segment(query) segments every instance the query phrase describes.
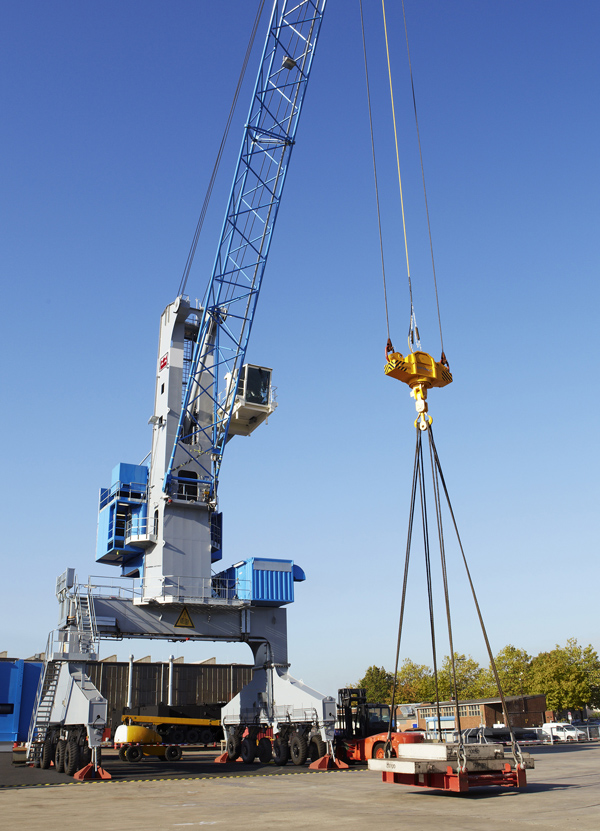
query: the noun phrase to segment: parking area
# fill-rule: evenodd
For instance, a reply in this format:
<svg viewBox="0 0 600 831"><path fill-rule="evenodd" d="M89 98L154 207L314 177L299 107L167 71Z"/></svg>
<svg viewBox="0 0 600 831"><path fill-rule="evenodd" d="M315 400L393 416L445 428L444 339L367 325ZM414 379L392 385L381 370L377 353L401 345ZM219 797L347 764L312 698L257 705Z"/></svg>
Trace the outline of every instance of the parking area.
<svg viewBox="0 0 600 831"><path fill-rule="evenodd" d="M460 795L382 784L379 775L359 767L346 772L309 772L305 769L256 765L248 772L241 763L216 773L206 760L183 760L185 768L175 773L175 766L157 771L136 771L132 765L122 778L116 763L111 769L115 776L110 782L64 784L63 780L46 785L5 787L0 794L5 827L15 828L19 825L35 831L55 824L65 831L82 828L99 829L117 824L128 829L175 829L205 826L226 827L242 825L249 831L287 827L295 829L324 829L344 827L350 829L405 829L419 831L442 828L446 831L505 831L507 826L534 831L570 828L595 831L600 827L600 745L587 743L573 746L538 747L535 751L536 769L528 773L529 787L521 791L487 788ZM34 775L48 771L23 771Z"/></svg>

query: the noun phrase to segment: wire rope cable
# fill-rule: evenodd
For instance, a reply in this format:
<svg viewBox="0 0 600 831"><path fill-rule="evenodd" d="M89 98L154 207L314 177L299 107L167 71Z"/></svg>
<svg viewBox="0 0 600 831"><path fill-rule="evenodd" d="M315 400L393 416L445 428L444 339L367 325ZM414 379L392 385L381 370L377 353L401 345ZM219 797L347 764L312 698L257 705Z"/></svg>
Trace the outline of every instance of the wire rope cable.
<svg viewBox="0 0 600 831"><path fill-rule="evenodd" d="M378 180L375 150L371 100L367 55L363 9L362 0L359 1L363 49L367 98L369 118L371 144L373 167L375 192L381 261L385 310L388 342L390 340L390 330L387 291L384 254L380 206Z"/></svg>
<svg viewBox="0 0 600 831"><path fill-rule="evenodd" d="M399 151L392 77L388 35L387 21L385 7L385 0L382 0L382 8L386 50L388 74L395 145L395 149L400 197L406 264L411 310L408 339L410 351L413 351L412 347L419 338L418 330L416 326L409 258L405 214Z"/></svg>
<svg viewBox="0 0 600 831"><path fill-rule="evenodd" d="M512 752L516 762L519 766L523 766L523 758L521 750L515 737L508 711L504 694L493 654L470 571L462 543L453 509L443 474L432 431L429 427L431 449L448 508L453 524L474 603L492 670L501 702L504 715L511 739Z"/></svg>
<svg viewBox="0 0 600 831"><path fill-rule="evenodd" d="M418 435L420 476L419 484L420 488L423 534L428 602L430 621L430 633L431 637L433 669L439 741L442 737L441 726L441 714L439 688L439 676L438 672L433 593L428 525L428 520L424 473L421 432L417 426Z"/></svg>
<svg viewBox="0 0 600 831"><path fill-rule="evenodd" d="M412 94L415 122L418 144L423 188L431 257L438 320L440 335L442 358L442 363L447 363L445 358L443 340L441 317L438 293L432 237L425 176L419 125L417 111L416 99L409 42L404 0L402 0L402 7L405 35Z"/></svg>
<svg viewBox="0 0 600 831"><path fill-rule="evenodd" d="M178 290L178 297L184 293L187 283L212 194L218 171L241 89L244 81L249 60L255 40L258 27L264 6L265 0L261 0L256 15L232 102L217 155L192 242Z"/></svg>
<svg viewBox="0 0 600 831"><path fill-rule="evenodd" d="M449 590L441 508L439 485L438 470L435 464L432 447L432 434L431 425L428 431L429 439L429 446L437 526L440 551L440 555L448 634L452 681L455 706L455 716L460 748L463 745L458 688L456 676L456 665L453 636ZM464 757L464 753L460 754Z"/></svg>
<svg viewBox="0 0 600 831"><path fill-rule="evenodd" d="M415 502L418 474L418 468L419 438L417 435L413 473L409 514L409 519L402 589L400 612L398 630L394 673L393 678L391 713L394 714L397 688L399 659L405 609L413 528ZM389 720L388 732L385 749L385 756L391 755L391 743L392 719Z"/></svg>

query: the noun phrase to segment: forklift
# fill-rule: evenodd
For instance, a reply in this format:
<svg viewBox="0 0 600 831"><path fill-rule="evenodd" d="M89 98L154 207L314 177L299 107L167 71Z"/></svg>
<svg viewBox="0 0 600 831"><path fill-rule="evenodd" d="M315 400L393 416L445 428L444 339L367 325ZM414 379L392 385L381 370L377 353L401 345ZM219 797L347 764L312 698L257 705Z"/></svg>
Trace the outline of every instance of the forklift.
<svg viewBox="0 0 600 831"><path fill-rule="evenodd" d="M389 733L391 741L391 756L396 757L398 744L418 742L424 740L420 734L400 733L394 731L395 724L392 719L390 706L386 704L368 703L365 689L338 689L338 716L335 734L335 756L348 764L355 762L365 762L369 759L385 759L385 748Z"/></svg>

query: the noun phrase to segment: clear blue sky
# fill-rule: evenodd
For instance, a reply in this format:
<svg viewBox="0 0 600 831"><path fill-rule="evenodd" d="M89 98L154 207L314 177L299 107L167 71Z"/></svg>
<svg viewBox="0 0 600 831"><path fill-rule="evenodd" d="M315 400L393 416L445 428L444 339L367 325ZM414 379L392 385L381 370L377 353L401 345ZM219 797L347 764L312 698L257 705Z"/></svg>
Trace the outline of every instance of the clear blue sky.
<svg viewBox="0 0 600 831"><path fill-rule="evenodd" d="M81 576L117 573L94 562L98 491L118 461L139 462L149 449L159 315L176 294L258 2L21 0L0 5L2 365L3 369L1 649L21 658L44 649L46 634L56 624L55 577L69 565ZM406 0L446 350L456 381L430 397L436 440L495 652L510 642L535 654L573 636L600 649L598 539L598 318L600 5L595 2ZM266 428L229 444L220 478L227 564L254 555L292 558L307 571L288 616L291 672L327 694L360 677L369 664L393 666L414 441L414 408L406 387L383 376L385 325L357 0L329 0L248 355L250 361L273 367L280 405ZM411 262L423 348L440 354L403 30L397 2L388 8ZM408 303L379 1L364 0L370 53L393 341L404 350ZM191 297L201 297L213 259L256 65L255 55L188 288ZM420 566L413 569L403 654L429 664L425 594ZM456 649L485 661L459 566L450 554ZM247 647L189 647L187 658L251 661ZM167 658L174 645L127 642L118 651Z"/></svg>

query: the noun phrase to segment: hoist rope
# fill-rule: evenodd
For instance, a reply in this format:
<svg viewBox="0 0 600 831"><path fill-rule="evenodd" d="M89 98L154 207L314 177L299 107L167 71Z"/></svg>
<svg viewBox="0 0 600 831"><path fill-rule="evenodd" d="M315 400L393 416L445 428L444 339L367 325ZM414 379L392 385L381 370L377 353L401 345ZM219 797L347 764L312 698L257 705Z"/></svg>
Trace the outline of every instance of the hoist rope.
<svg viewBox="0 0 600 831"><path fill-rule="evenodd" d="M418 143L425 205L428 229L432 266L435 293L442 354L444 354L443 340L441 319L436 276L434 256L429 212L421 144L415 93L409 42L405 9L404 0L402 0L402 5L406 44L410 75L412 94L415 121Z"/></svg>
<svg viewBox="0 0 600 831"><path fill-rule="evenodd" d="M400 195L402 220L405 252L411 311L411 315L409 329L409 346L411 341L411 335L415 326L414 308L408 249L403 193L399 153L395 108L392 79L388 36L387 23L385 8L385 0L382 0L382 7L386 49L388 73L392 113L398 178Z"/></svg>
<svg viewBox="0 0 600 831"><path fill-rule="evenodd" d="M363 10L362 0L359 0L365 70L366 86L369 117L371 143L373 166L377 214L382 273L385 310L388 342L390 339L390 330L386 278L382 231L380 207L374 136L371 101L366 44Z"/></svg>
<svg viewBox="0 0 600 831"><path fill-rule="evenodd" d="M257 11L236 88L216 159L192 242L178 290L178 296L183 294L185 290L210 200L231 124L245 76L247 67L264 6L265 0L260 0L259 7Z"/></svg>

